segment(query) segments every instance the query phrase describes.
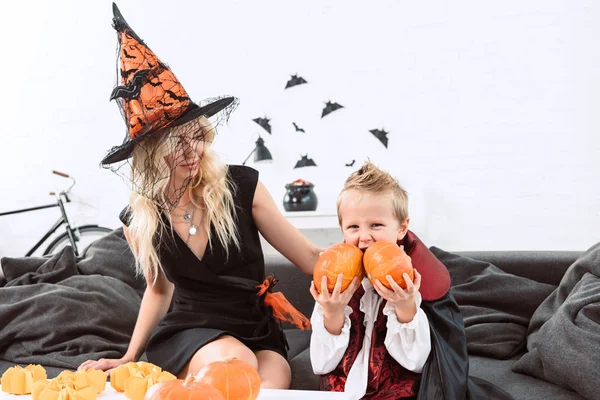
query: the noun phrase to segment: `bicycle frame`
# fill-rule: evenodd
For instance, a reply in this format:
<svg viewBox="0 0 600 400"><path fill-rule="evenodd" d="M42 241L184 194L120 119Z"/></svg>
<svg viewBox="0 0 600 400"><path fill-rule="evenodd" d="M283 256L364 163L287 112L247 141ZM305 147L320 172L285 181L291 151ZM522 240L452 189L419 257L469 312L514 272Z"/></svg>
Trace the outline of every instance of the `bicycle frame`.
<svg viewBox="0 0 600 400"><path fill-rule="evenodd" d="M63 202L62 198L64 195L65 202L69 203L70 199L65 193L61 193L56 203L52 204L5 212L0 214L1 216L45 209L59 207L61 211L61 216L36 244L27 252L25 256L31 256L54 232L64 224L67 224L67 233L75 254L78 255L78 251L72 229L71 229Z"/></svg>

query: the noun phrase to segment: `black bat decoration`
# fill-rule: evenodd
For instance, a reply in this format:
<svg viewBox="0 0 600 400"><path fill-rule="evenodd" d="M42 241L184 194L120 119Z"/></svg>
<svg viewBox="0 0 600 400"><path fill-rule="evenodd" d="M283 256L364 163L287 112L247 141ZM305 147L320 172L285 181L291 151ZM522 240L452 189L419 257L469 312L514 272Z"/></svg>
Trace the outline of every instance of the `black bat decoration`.
<svg viewBox="0 0 600 400"><path fill-rule="evenodd" d="M271 129L271 127L269 123L270 121L269 119L265 117L266 118L256 118L252 120L255 122L263 128L270 134L272 134Z"/></svg>
<svg viewBox="0 0 600 400"><path fill-rule="evenodd" d="M123 52L126 58L128 58L135 59L136 57L137 56L132 56L127 53L126 49L123 49Z"/></svg>
<svg viewBox="0 0 600 400"><path fill-rule="evenodd" d="M151 71L146 69L147 70L141 70L135 73L130 83L124 86L119 86L115 87L111 93L110 100L113 100L117 98L131 99L139 97L141 89L144 84L147 77Z"/></svg>
<svg viewBox="0 0 600 400"><path fill-rule="evenodd" d="M136 72L136 69L132 68L133 69L125 70L120 69L121 75L124 79L127 79L130 74Z"/></svg>
<svg viewBox="0 0 600 400"><path fill-rule="evenodd" d="M304 129L299 127L295 122L292 122L294 126L296 131L299 132L297 131L304 133L305 133L305 130Z"/></svg>
<svg viewBox="0 0 600 400"><path fill-rule="evenodd" d="M137 117L138 123L143 126L147 125L146 124L140 117ZM135 124L130 124L130 127L133 128L134 128Z"/></svg>
<svg viewBox="0 0 600 400"><path fill-rule="evenodd" d="M167 107L173 105L173 103L164 102L160 100L157 100L157 104L158 103L164 107Z"/></svg>
<svg viewBox="0 0 600 400"><path fill-rule="evenodd" d="M333 103L329 101L327 101L325 106L322 112L322 114L321 118L339 109L344 108L343 106L337 103Z"/></svg>
<svg viewBox="0 0 600 400"><path fill-rule="evenodd" d="M179 96L171 90L167 89L166 91L165 89L165 93L169 94L170 97L175 100L180 101L184 101L189 100L189 97L185 96Z"/></svg>
<svg viewBox="0 0 600 400"><path fill-rule="evenodd" d="M300 161L299 159L294 167L294 169L299 168L311 166L317 166L313 159L308 157L307 155L302 155Z"/></svg>
<svg viewBox="0 0 600 400"><path fill-rule="evenodd" d="M287 82L284 90L298 85L305 84L308 82L303 78L296 75L292 75L290 79Z"/></svg>
<svg viewBox="0 0 600 400"><path fill-rule="evenodd" d="M354 159L349 163L345 164L346 167L353 167L353 164L354 166L356 160Z"/></svg>
<svg viewBox="0 0 600 400"><path fill-rule="evenodd" d="M368 131L371 133L387 148L388 146L388 138L387 136L389 132L384 131L386 130L380 129L375 129Z"/></svg>

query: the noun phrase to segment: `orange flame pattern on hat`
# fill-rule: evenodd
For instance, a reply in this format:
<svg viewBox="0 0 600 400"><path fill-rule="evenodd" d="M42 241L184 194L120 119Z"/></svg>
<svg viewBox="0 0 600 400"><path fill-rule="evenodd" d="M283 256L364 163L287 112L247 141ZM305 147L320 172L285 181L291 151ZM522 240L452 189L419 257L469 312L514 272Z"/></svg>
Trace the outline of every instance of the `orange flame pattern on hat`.
<svg viewBox="0 0 600 400"><path fill-rule="evenodd" d="M119 31L120 49L120 64L121 86L116 87L111 94L111 99L120 98L123 103L123 109L128 123L129 135L132 140L142 133L163 128L183 114L188 108L190 104L190 99L186 91L172 72L146 45L138 40L135 33L131 34L128 26Z"/></svg>

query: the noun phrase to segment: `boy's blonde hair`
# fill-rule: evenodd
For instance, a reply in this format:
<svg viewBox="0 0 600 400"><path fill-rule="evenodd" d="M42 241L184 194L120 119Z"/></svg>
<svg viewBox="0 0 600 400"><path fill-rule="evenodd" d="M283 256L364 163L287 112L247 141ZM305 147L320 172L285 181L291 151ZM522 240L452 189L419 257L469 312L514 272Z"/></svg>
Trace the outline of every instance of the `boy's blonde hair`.
<svg viewBox="0 0 600 400"><path fill-rule="evenodd" d="M369 161L366 161L360 169L352 173L347 179L342 190L337 199L337 208L338 220L341 227L342 222L340 211L342 196L346 191L355 190L361 193L365 193L377 195L389 195L392 201L393 211L395 217L402 223L408 216L408 194L400 185L397 180L386 171L380 169Z"/></svg>

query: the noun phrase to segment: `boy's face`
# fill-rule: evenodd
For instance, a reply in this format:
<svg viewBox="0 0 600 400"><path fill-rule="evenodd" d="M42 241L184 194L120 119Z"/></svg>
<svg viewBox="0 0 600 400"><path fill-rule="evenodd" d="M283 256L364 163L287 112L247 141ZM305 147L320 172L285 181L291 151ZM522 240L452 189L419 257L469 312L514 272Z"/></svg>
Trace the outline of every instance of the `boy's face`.
<svg viewBox="0 0 600 400"><path fill-rule="evenodd" d="M380 194L361 193L354 190L349 190L342 194L339 210L344 238L345 243L355 245L364 251L373 243L379 241L383 241L395 243L404 238L408 228L409 218L401 222L394 216L392 200L390 195Z"/></svg>

